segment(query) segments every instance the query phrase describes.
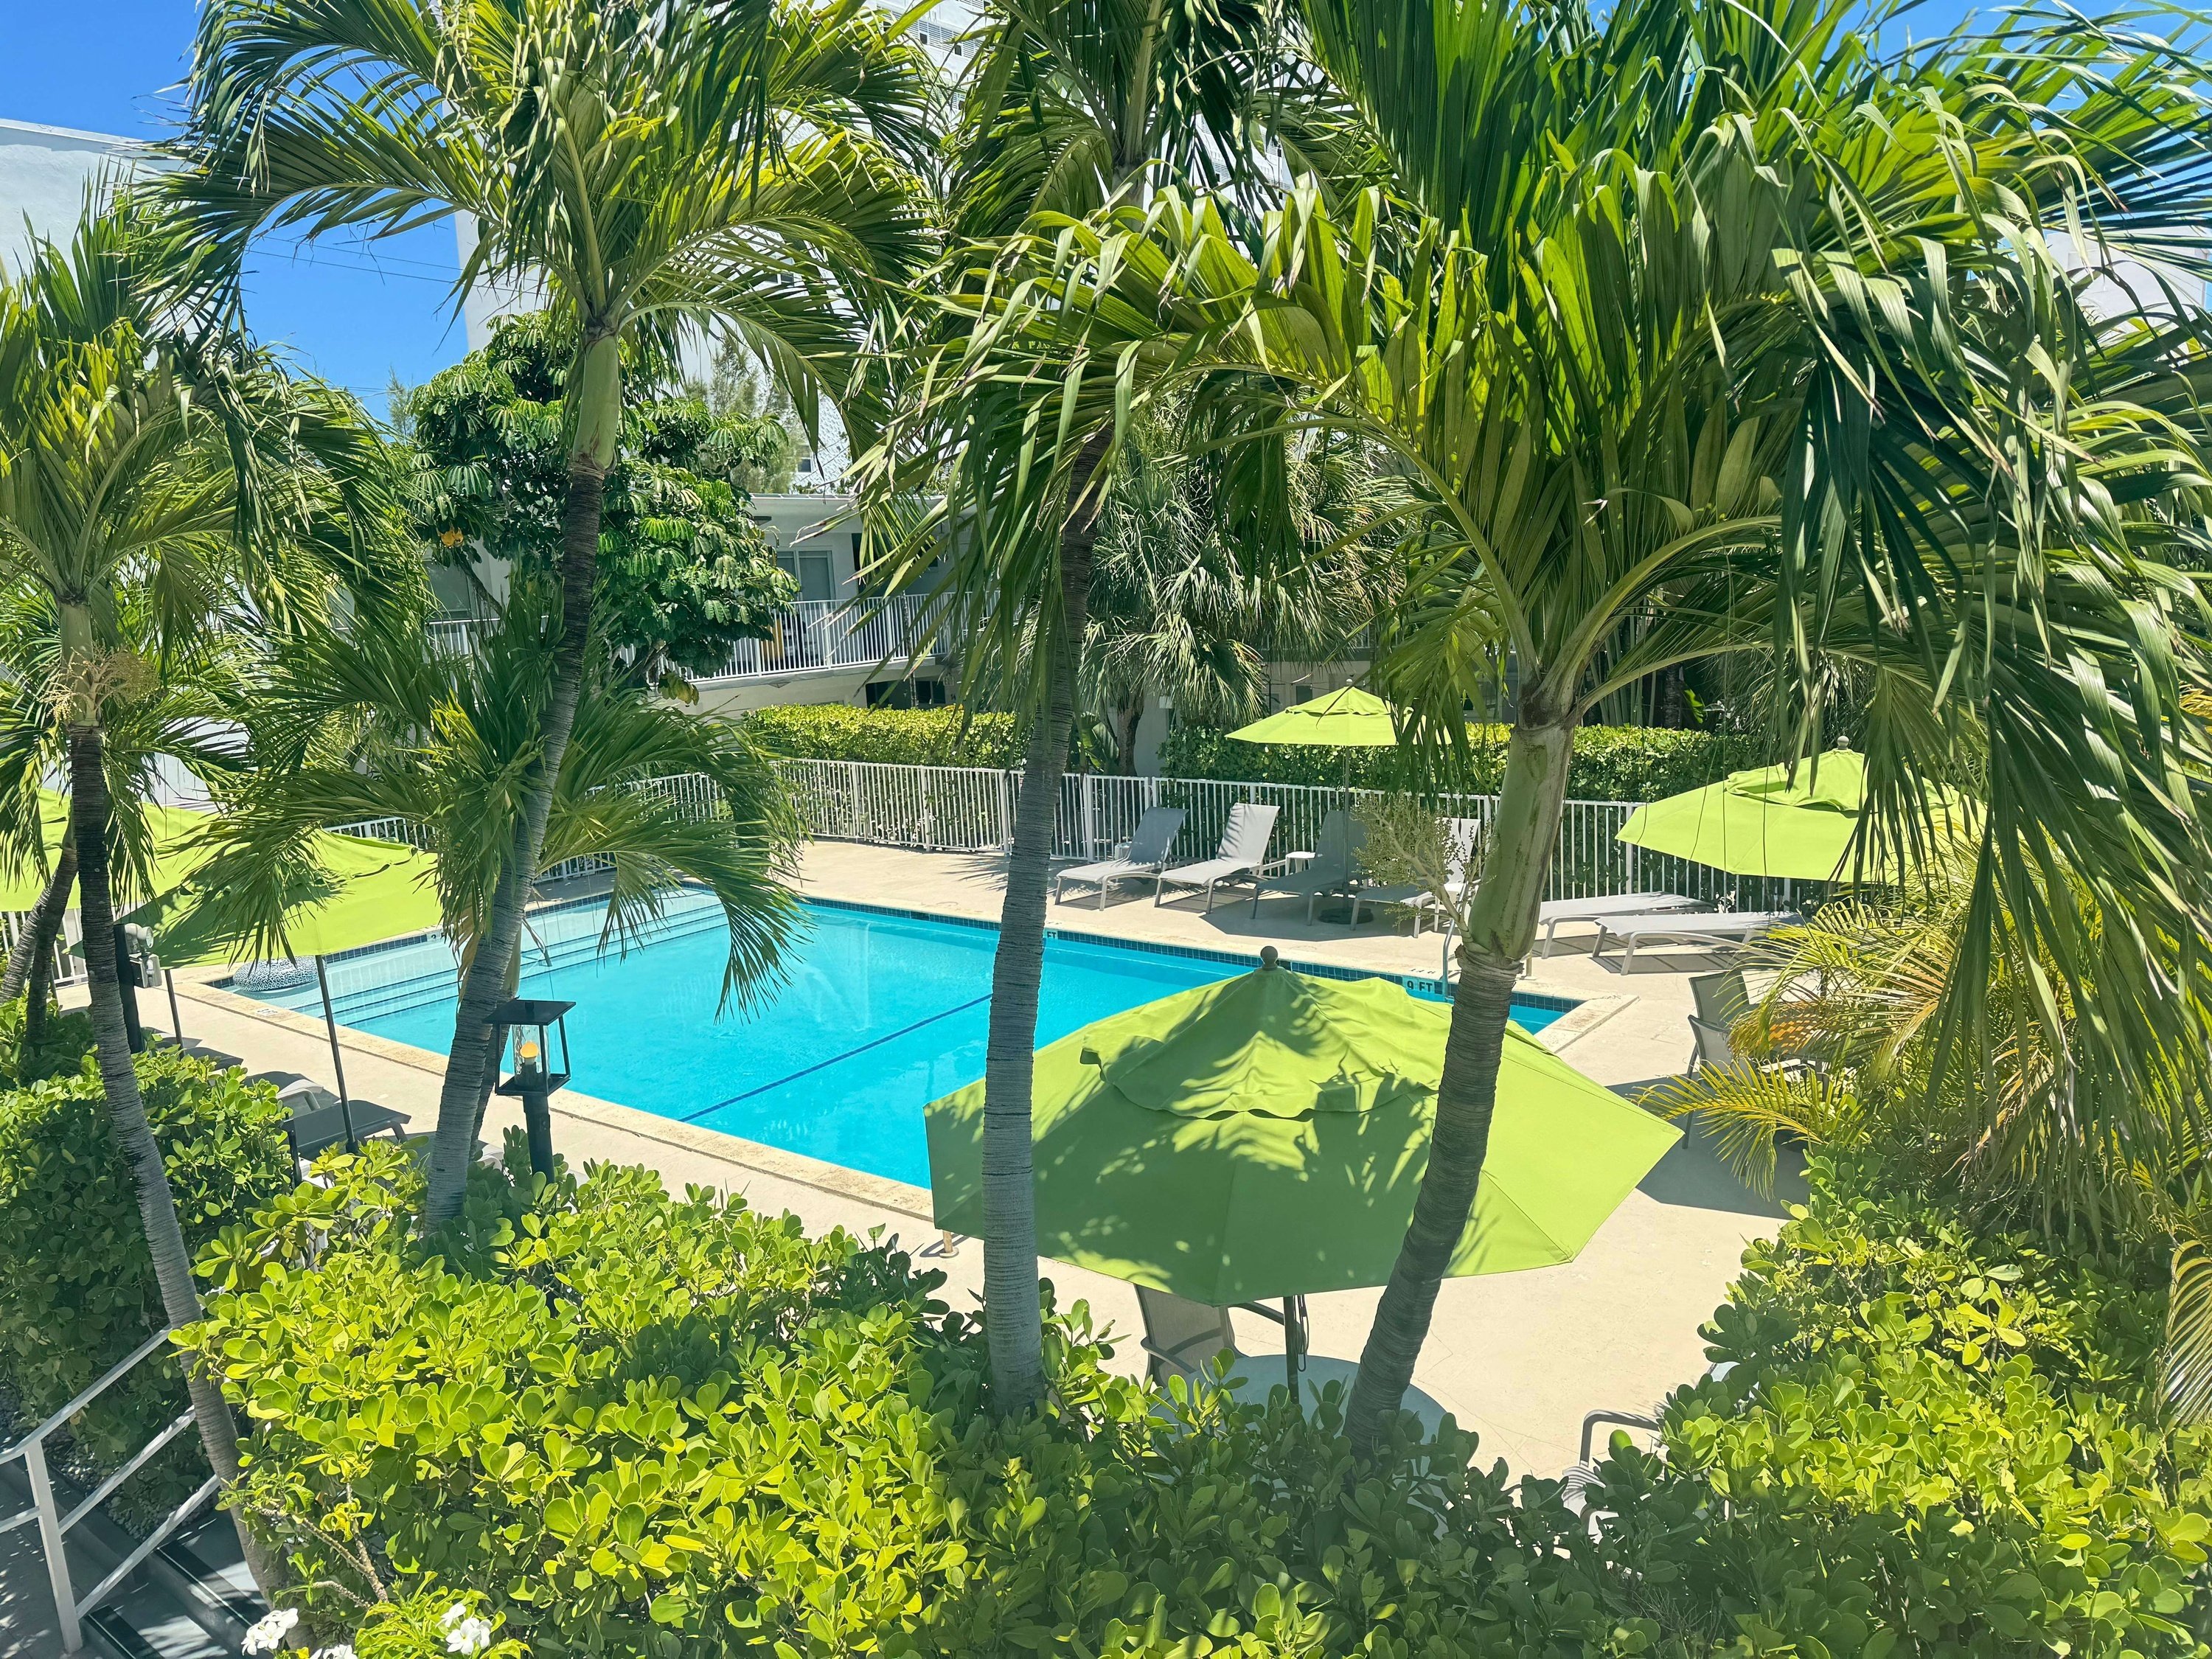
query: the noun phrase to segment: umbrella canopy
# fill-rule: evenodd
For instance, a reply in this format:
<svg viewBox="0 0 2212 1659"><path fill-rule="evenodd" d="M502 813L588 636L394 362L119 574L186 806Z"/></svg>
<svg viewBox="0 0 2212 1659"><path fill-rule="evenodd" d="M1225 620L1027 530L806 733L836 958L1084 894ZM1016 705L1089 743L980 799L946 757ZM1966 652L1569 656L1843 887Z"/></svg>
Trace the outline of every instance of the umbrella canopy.
<svg viewBox="0 0 2212 1659"><path fill-rule="evenodd" d="M1742 875L1821 881L1850 878L1851 845L1866 809L1864 758L1854 750L1832 750L1791 769L1779 766L1734 773L1721 782L1642 806L1630 817L1616 836L1620 841ZM1966 810L1962 798L1947 791L1937 799L1937 836L1958 834Z"/></svg>
<svg viewBox="0 0 2212 1659"><path fill-rule="evenodd" d="M155 835L155 891L165 892L186 878L208 856L197 838L209 820L204 813L149 804L142 808ZM35 906L46 886L46 876L29 867L0 878L0 912L28 910ZM58 849L68 829L69 808L67 798L52 791L40 791L42 825L48 850Z"/></svg>
<svg viewBox="0 0 2212 1659"><path fill-rule="evenodd" d="M1450 1011L1382 979L1337 981L1269 965L1243 977L1195 988L1095 1023L1037 1053L1033 1111L1038 1248L1048 1256L1212 1305L1382 1284L1395 1264L1426 1163ZM1593 1083L1514 1026L1508 1030L1490 1147L1474 1216L1449 1268L1455 1276L1498 1273L1570 1261L1680 1133ZM935 1215L939 1227L972 1235L981 1231L982 1084L936 1101L927 1115Z"/></svg>
<svg viewBox="0 0 2212 1659"><path fill-rule="evenodd" d="M1397 711L1389 703L1357 688L1348 686L1304 703L1295 705L1228 733L1231 738L1255 744L1277 744L1340 747L1393 747L1397 742Z"/></svg>
<svg viewBox="0 0 2212 1659"><path fill-rule="evenodd" d="M303 904L286 920L285 940L295 959L330 955L398 936L427 931L441 925L442 916L434 886L435 864L429 855L404 844L323 832L313 840L318 863L334 890L319 901ZM238 960L246 951L224 924L215 896L198 891L187 884L155 927L156 948L162 959L175 965Z"/></svg>

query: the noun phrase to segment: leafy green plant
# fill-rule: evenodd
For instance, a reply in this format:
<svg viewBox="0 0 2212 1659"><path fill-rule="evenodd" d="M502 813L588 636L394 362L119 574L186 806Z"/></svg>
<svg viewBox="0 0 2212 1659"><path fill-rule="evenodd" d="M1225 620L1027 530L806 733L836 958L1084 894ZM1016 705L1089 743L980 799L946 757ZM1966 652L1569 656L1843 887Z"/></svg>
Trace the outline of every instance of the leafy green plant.
<svg viewBox="0 0 2212 1659"><path fill-rule="evenodd" d="M1765 763L1771 757L1758 739L1739 734L1656 727L1585 726L1576 728L1566 787L1570 799L1650 801L1717 781L1732 771ZM1353 750L1249 744L1231 740L1222 730L1199 725L1177 725L1161 743L1158 763L1163 775L1335 787L1346 781L1366 787L1390 787L1402 782L1400 755L1390 749ZM1495 793L1503 781L1508 728L1487 726L1469 728L1466 762L1437 781L1470 793Z"/></svg>
<svg viewBox="0 0 2212 1659"><path fill-rule="evenodd" d="M317 1628L352 1620L399 1656L462 1594L536 1652L1008 1655L1045 1650L1163 1656L1208 1650L1289 1653L1638 1652L1650 1632L1621 1626L1604 1604L1592 1541L1547 1487L1516 1498L1459 1431L1352 1478L1334 1400L1314 1419L1212 1393L1163 1392L1106 1370L1111 1352L1079 1308L1047 1322L1051 1406L1002 1425L983 1412L988 1365L981 1328L935 1299L939 1281L881 1243L805 1236L797 1223L698 1189L672 1198L648 1170L605 1168L537 1187L479 1166L457 1230L427 1245L408 1233L418 1175L398 1151L380 1147L323 1164L327 1187L303 1186L224 1234L201 1258L219 1293L191 1346L214 1358L260 1430L242 1504L289 1546Z"/></svg>
<svg viewBox="0 0 2212 1659"><path fill-rule="evenodd" d="M2200 1654L2212 1626L2205 1568L2212 1533L2211 1435L2168 1430L2156 1396L2165 1267L2148 1252L2088 1263L2033 1235L1975 1223L1953 1204L1881 1190L1875 1165L1815 1158L1810 1200L1772 1243L1753 1245L1743 1273L1705 1334L1725 1373L1675 1395L1664 1414L1665 1462L1624 1448L1605 1467L1592 1503L1613 1514L1606 1528L1628 1611L1756 1653Z"/></svg>
<svg viewBox="0 0 2212 1659"><path fill-rule="evenodd" d="M971 714L957 706L927 709L860 708L841 704L772 706L744 714L739 722L762 749L781 757L894 764L1000 768L1019 765L1023 756L1023 738L1012 715L994 713Z"/></svg>
<svg viewBox="0 0 2212 1659"><path fill-rule="evenodd" d="M64 1011L49 997L45 1023L26 1048L27 998L18 998L0 1006L0 1088L11 1088L39 1081L58 1073L76 1071L94 1046L90 1014L83 1010Z"/></svg>
<svg viewBox="0 0 2212 1659"><path fill-rule="evenodd" d="M0 1382L24 1417L35 1422L55 1411L166 1322L131 1174L112 1129L96 1066L88 1059L78 1069L0 1094ZM295 1175L284 1128L288 1115L270 1085L246 1084L238 1073L168 1049L137 1055L135 1067L185 1241L195 1249L293 1185ZM150 1359L82 1413L71 1425L76 1447L102 1469L116 1467L185 1407L178 1367ZM196 1441L173 1445L133 1482L140 1492L180 1493L205 1476Z"/></svg>

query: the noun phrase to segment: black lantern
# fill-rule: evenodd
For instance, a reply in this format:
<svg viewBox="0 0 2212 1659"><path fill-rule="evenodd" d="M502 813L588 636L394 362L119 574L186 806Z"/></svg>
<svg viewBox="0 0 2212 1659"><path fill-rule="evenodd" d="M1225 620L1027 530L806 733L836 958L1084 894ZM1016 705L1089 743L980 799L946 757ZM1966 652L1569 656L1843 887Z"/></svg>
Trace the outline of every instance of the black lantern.
<svg viewBox="0 0 2212 1659"><path fill-rule="evenodd" d="M514 998L492 1011L492 1024L509 1028L514 1048L514 1073L497 1086L497 1093L522 1100L532 1170L550 1181L555 1172L548 1097L568 1081L570 1072L564 1015L575 1005L568 1001ZM554 1068L553 1048L557 1036L559 1053L558 1069Z"/></svg>

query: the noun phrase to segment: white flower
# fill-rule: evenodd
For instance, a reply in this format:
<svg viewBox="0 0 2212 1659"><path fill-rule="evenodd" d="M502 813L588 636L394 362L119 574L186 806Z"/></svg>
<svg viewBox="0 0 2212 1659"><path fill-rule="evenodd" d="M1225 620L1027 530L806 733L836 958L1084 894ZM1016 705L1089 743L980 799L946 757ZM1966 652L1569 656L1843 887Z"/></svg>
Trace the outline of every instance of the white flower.
<svg viewBox="0 0 2212 1659"><path fill-rule="evenodd" d="M447 1651L459 1656L472 1656L482 1652L491 1645L494 1629L489 1620L475 1617L465 1617L449 1625L447 1643Z"/></svg>
<svg viewBox="0 0 2212 1659"><path fill-rule="evenodd" d="M463 1602L452 1605L441 1618L441 1623L443 1629L449 1631L459 1621L469 1617L471 1613L468 1604Z"/></svg>
<svg viewBox="0 0 2212 1659"><path fill-rule="evenodd" d="M349 1644L340 1644L318 1650L313 1659L356 1659L355 1649Z"/></svg>
<svg viewBox="0 0 2212 1659"><path fill-rule="evenodd" d="M247 1654L276 1653L283 1646L283 1638L300 1622L297 1609L281 1607L270 1612L250 1628L242 1641L241 1650Z"/></svg>

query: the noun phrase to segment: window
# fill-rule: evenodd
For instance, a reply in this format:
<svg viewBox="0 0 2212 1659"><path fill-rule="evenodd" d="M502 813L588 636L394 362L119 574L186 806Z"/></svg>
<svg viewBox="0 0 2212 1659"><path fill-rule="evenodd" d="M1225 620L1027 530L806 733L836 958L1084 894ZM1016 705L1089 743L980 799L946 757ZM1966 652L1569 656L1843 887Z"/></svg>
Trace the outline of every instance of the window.
<svg viewBox="0 0 2212 1659"><path fill-rule="evenodd" d="M804 601L830 601L836 599L836 585L831 555L825 550L799 550L777 555L778 566L798 580L799 590L798 597Z"/></svg>

